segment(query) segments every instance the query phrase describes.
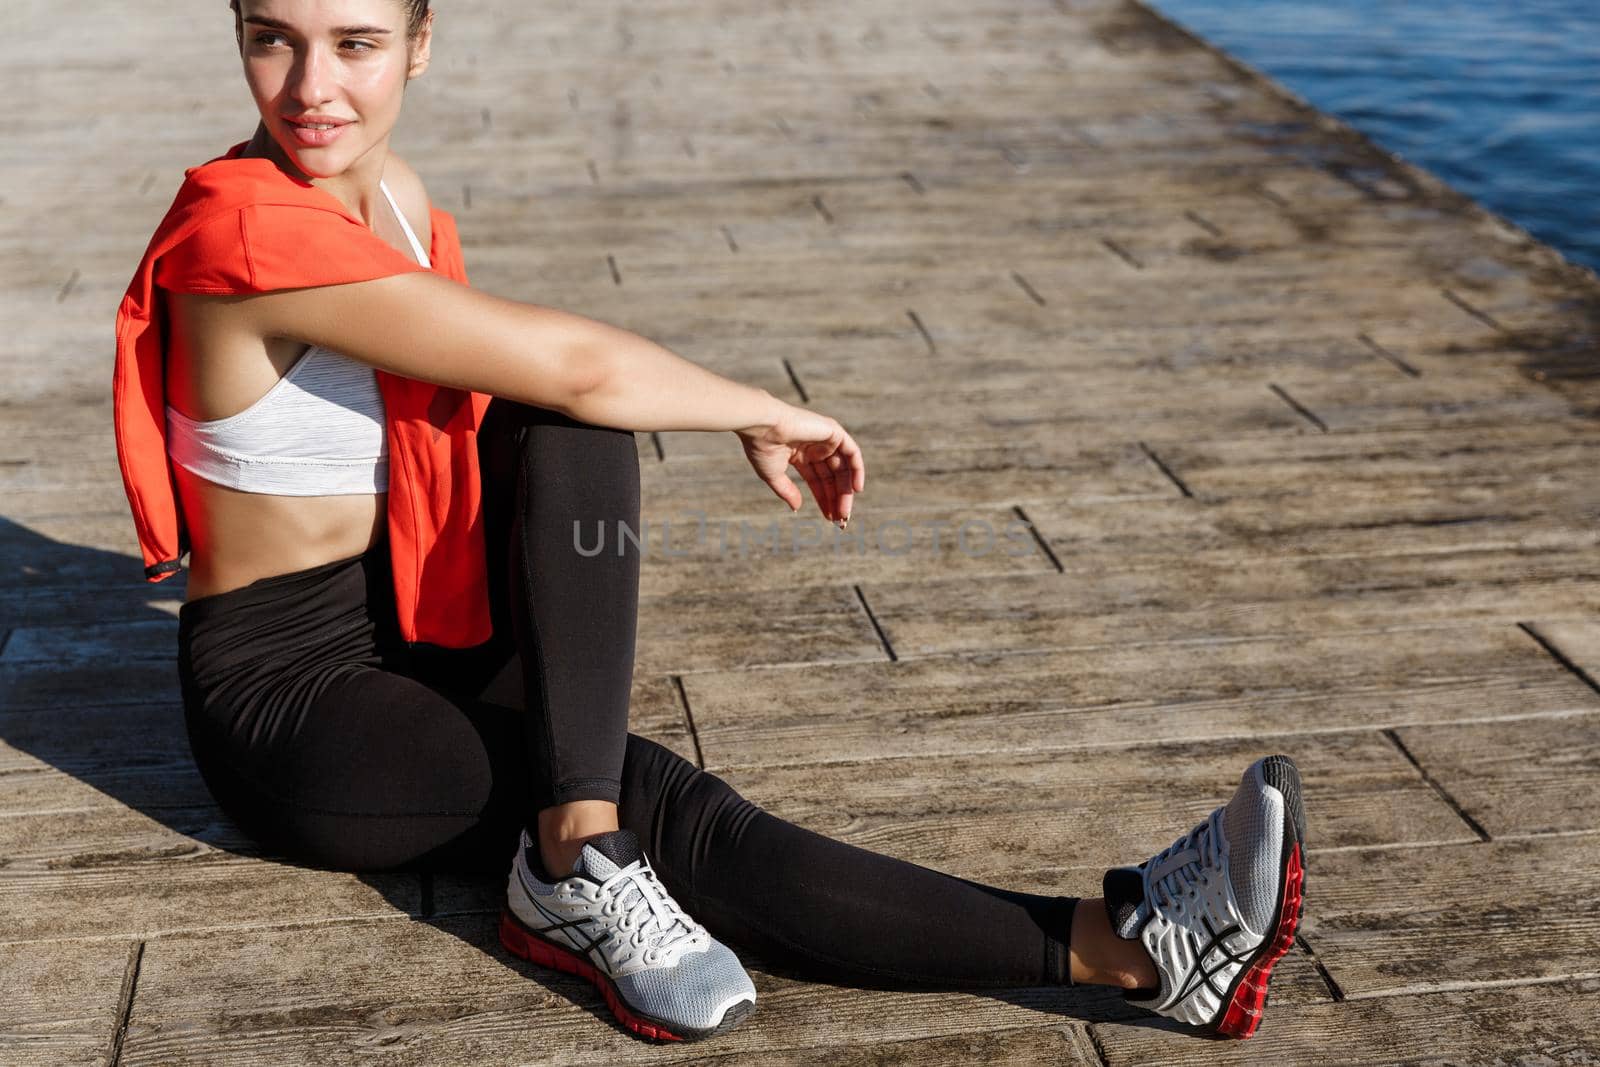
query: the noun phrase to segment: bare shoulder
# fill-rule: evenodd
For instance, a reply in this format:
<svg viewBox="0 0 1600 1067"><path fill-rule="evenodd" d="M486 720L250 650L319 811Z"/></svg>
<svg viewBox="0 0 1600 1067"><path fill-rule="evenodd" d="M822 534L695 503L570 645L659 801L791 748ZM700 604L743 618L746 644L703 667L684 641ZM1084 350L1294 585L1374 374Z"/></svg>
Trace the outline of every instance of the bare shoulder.
<svg viewBox="0 0 1600 1067"><path fill-rule="evenodd" d="M431 202L424 183L416 171L397 154L390 151L385 164L384 180L425 247L431 239L430 206Z"/></svg>

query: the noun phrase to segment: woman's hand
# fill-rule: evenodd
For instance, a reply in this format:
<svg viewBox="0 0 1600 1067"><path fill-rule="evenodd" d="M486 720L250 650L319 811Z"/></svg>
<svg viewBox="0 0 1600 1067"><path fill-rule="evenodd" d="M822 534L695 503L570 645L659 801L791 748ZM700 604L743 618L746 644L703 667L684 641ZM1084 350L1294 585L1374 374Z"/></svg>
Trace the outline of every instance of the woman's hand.
<svg viewBox="0 0 1600 1067"><path fill-rule="evenodd" d="M792 464L805 480L826 519L843 525L850 515L853 495L864 491L865 463L858 445L836 420L806 409L785 404L771 425L736 431L754 470L794 512L803 507L803 495L785 473Z"/></svg>

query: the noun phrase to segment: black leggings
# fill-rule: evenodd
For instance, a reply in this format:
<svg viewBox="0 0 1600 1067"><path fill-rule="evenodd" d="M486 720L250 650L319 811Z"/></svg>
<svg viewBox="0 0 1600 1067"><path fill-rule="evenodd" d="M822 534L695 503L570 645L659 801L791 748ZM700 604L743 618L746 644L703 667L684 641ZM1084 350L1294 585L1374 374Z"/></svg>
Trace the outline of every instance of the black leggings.
<svg viewBox="0 0 1600 1067"><path fill-rule="evenodd" d="M523 827L545 806L580 799L614 799L670 892L717 936L824 980L876 986L947 989L1069 984L1067 945L1074 899L1004 891L832 840L761 811L721 780L654 742L627 732L638 596L638 552L584 556L574 549L572 522L639 525L638 461L633 434L579 423L553 412L495 399L479 435L496 638L472 650L407 647L398 636L386 548L184 603L179 615L179 666L189 739L197 765L219 805L251 836L294 857L340 870L455 870L506 874Z"/></svg>

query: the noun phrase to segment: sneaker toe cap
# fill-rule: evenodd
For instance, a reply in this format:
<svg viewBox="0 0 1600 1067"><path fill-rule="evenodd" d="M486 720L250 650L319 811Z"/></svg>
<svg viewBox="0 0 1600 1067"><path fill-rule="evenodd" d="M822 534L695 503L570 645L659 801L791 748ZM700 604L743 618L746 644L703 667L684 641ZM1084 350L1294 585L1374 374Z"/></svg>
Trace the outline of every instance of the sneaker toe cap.
<svg viewBox="0 0 1600 1067"><path fill-rule="evenodd" d="M756 995L753 983L732 951L714 939L708 949L684 954L675 966L646 969L619 977L616 983L625 1000L636 1010L670 1026L692 1031L712 1031L722 1022L729 1008L741 1001L754 1002Z"/></svg>

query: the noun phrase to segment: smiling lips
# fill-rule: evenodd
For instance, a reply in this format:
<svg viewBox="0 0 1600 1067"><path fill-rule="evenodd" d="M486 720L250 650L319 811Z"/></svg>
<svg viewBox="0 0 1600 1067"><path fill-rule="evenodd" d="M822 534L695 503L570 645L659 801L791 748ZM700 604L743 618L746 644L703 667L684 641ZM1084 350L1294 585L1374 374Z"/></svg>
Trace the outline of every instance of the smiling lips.
<svg viewBox="0 0 1600 1067"><path fill-rule="evenodd" d="M297 140L304 145L314 147L326 146L338 138L346 127L351 124L352 120L313 116L307 116L295 119L286 119Z"/></svg>

